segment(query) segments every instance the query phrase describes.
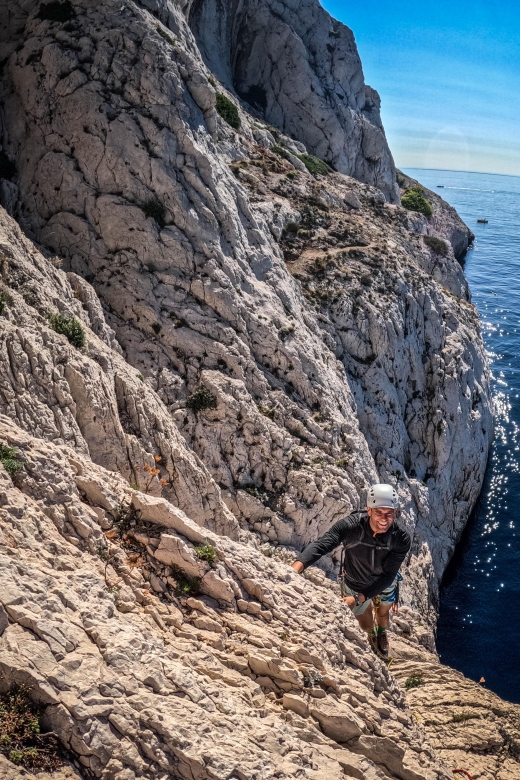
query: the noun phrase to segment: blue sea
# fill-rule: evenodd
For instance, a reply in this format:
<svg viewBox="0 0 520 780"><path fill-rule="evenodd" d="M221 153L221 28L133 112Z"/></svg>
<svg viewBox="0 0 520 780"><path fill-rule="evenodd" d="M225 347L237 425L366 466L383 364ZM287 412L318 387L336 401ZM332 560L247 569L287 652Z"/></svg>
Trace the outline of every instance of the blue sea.
<svg viewBox="0 0 520 780"><path fill-rule="evenodd" d="M406 173L437 193L453 206L477 237L464 262L464 269L471 288L472 300L479 309L483 333L492 373L492 388L496 409L495 437L480 498L442 583L437 645L442 661L475 680L485 679L485 685L506 700L520 703L520 617L517 612L520 602L520 519L518 510L520 491L520 177L423 169L404 169ZM488 224L476 223L479 218L489 219Z"/></svg>

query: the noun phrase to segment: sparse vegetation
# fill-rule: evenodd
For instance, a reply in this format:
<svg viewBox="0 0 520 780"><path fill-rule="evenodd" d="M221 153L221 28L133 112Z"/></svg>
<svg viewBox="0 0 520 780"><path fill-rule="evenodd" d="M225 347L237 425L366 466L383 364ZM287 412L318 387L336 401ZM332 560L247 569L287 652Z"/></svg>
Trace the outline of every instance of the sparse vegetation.
<svg viewBox="0 0 520 780"><path fill-rule="evenodd" d="M289 336L293 334L295 329L294 326L284 326L278 331L278 335L283 342Z"/></svg>
<svg viewBox="0 0 520 780"><path fill-rule="evenodd" d="M464 711L459 713L454 713L452 716L452 722L457 723L461 722L465 722L472 719L480 719L480 714L476 713L472 713L468 711Z"/></svg>
<svg viewBox="0 0 520 780"><path fill-rule="evenodd" d="M286 149L279 145L274 145L271 150L273 152L285 159L290 160L288 151Z"/></svg>
<svg viewBox="0 0 520 780"><path fill-rule="evenodd" d="M217 551L207 540L204 544L195 546L194 551L196 555L199 559L203 560L211 564L217 559Z"/></svg>
<svg viewBox="0 0 520 780"><path fill-rule="evenodd" d="M323 680L323 676L320 671L316 670L308 669L306 675L305 673L303 678L304 682L304 688L314 688L319 683Z"/></svg>
<svg viewBox="0 0 520 780"><path fill-rule="evenodd" d="M23 468L23 464L19 457L15 448L0 443L0 462L11 478Z"/></svg>
<svg viewBox="0 0 520 780"><path fill-rule="evenodd" d="M168 43L173 46L175 42L173 38L164 31L161 27L157 26L156 29L157 33Z"/></svg>
<svg viewBox="0 0 520 780"><path fill-rule="evenodd" d="M326 163L313 155L307 154L296 155L304 164L309 172L314 175L327 175L333 172L333 169Z"/></svg>
<svg viewBox="0 0 520 780"><path fill-rule="evenodd" d="M172 570L172 576L176 582L176 586L174 590L177 596L189 596L199 594L201 582L201 577L192 577L187 574L177 566L171 566Z"/></svg>
<svg viewBox="0 0 520 780"><path fill-rule="evenodd" d="M443 256L447 256L448 252L448 245L445 241L434 236L423 236L424 243L432 250L435 254Z"/></svg>
<svg viewBox="0 0 520 780"><path fill-rule="evenodd" d="M60 767L63 763L57 738L54 734L41 734L41 727L40 722L42 714L41 708L31 701L30 695L31 691L27 686L15 686L7 693L0 696L0 752L16 765L39 770L51 771Z"/></svg>
<svg viewBox="0 0 520 780"><path fill-rule="evenodd" d="M397 184L401 187L403 187L405 184L405 179L402 174L401 175L398 171L396 174L396 178Z"/></svg>
<svg viewBox="0 0 520 780"><path fill-rule="evenodd" d="M11 296L4 290L0 288L0 316L6 312L7 308L12 302Z"/></svg>
<svg viewBox="0 0 520 780"><path fill-rule="evenodd" d="M261 414L271 419L272 420L274 420L275 414L275 408L270 408L263 405L259 403L257 406L258 409Z"/></svg>
<svg viewBox="0 0 520 780"><path fill-rule="evenodd" d="M406 679L404 685L404 689L409 690L421 686L425 684L422 673L418 673L411 676Z"/></svg>
<svg viewBox="0 0 520 780"><path fill-rule="evenodd" d="M75 14L73 6L70 0L51 0L51 2L41 3L39 8L38 15L39 19L64 23L74 18Z"/></svg>
<svg viewBox="0 0 520 780"><path fill-rule="evenodd" d="M163 204L155 197L144 202L141 206L141 208L146 217L154 220L158 224L160 228L164 228L166 224L166 210Z"/></svg>
<svg viewBox="0 0 520 780"><path fill-rule="evenodd" d="M69 342L75 347L79 349L84 348L86 341L84 329L80 322L74 317L60 314L49 314L49 325L51 329L60 334L65 335Z"/></svg>
<svg viewBox="0 0 520 780"><path fill-rule="evenodd" d="M417 186L412 188L407 189L401 200L401 205L408 210L420 213L427 217L431 216L433 212L430 202L425 198L424 193L421 187Z"/></svg>
<svg viewBox="0 0 520 780"><path fill-rule="evenodd" d="M233 128L238 130L240 128L241 122L238 110L235 104L223 94L218 92L216 95L216 109L220 116Z"/></svg>
<svg viewBox="0 0 520 780"><path fill-rule="evenodd" d="M212 409L217 408L218 403L217 396L210 390L204 386L200 386L189 396L186 403L187 407L195 413L207 409Z"/></svg>

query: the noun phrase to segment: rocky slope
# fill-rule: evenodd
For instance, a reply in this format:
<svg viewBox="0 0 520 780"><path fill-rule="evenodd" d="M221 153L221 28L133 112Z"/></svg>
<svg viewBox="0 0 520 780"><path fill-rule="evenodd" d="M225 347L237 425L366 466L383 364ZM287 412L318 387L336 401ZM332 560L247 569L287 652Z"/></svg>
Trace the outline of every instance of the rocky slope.
<svg viewBox="0 0 520 780"><path fill-rule="evenodd" d="M318 571L298 579L286 564L300 547L364 501L366 487L377 479L396 483L402 498L402 521L414 538L403 590L414 638L431 649L438 581L480 490L492 432L489 380L478 320L458 261L472 235L453 210L434 194L430 219L401 209L394 169L379 120L377 96L365 85L352 34L313 4L228 3L217 27L211 24L212 3L55 1L7 0L0 9L1 117L0 197L21 227L0 210L0 444L15 448L23 468L3 477L0 514L2 590L1 686L28 681L45 707L47 723L70 749L83 775L106 778L319 776L441 778L451 768L431 749L393 678L373 657L330 584ZM81 322L86 344L75 346L55 329L60 316ZM234 103L241 126L232 128L215 109L218 92ZM265 71L257 67L265 28L274 47ZM334 164L332 173L310 151ZM289 74L299 73L300 95Z"/></svg>

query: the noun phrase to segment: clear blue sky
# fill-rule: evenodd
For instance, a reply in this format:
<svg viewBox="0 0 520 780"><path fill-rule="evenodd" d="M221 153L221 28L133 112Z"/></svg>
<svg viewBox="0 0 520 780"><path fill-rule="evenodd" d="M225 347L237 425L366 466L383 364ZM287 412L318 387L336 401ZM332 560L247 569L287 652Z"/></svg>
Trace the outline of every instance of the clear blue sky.
<svg viewBox="0 0 520 780"><path fill-rule="evenodd" d="M520 1L446 0L416 1L404 0L321 0L323 7L353 30L363 65L366 82L379 91L382 101L382 119L397 166L463 170L520 175Z"/></svg>

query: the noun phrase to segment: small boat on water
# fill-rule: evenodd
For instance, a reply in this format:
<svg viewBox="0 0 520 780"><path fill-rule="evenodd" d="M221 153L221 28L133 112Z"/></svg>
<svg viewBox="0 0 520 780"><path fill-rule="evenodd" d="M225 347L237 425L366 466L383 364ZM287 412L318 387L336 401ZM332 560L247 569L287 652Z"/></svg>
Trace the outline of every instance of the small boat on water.
<svg viewBox="0 0 520 780"><path fill-rule="evenodd" d="M477 219L477 223L487 224L488 223L488 219L482 218L481 219Z"/></svg>
<svg viewBox="0 0 520 780"><path fill-rule="evenodd" d="M444 185L437 185L437 188L444 188Z"/></svg>

